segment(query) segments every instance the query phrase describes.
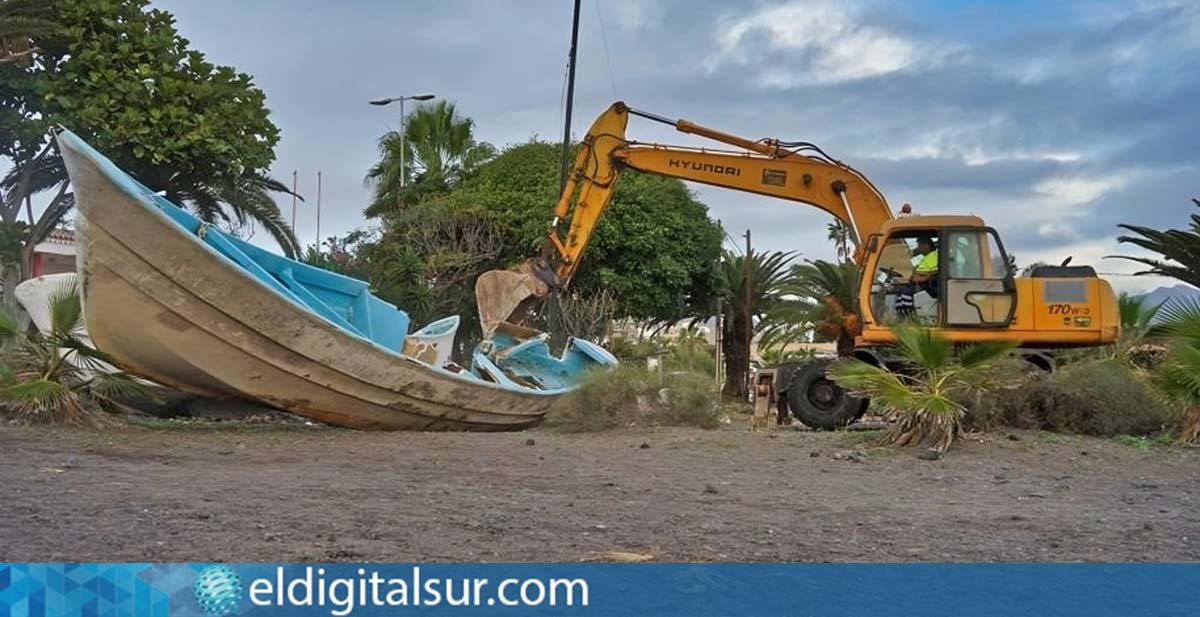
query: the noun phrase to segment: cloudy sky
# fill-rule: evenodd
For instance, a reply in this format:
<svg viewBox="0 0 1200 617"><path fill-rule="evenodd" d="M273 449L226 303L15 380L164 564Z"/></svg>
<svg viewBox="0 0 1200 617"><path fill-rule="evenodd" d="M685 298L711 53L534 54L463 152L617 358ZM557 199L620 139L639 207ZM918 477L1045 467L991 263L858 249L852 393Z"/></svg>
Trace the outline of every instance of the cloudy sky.
<svg viewBox="0 0 1200 617"><path fill-rule="evenodd" d="M583 0L574 130L576 138L614 98L666 116L680 117L746 136L812 141L860 169L879 185L895 209L909 201L922 213L976 213L998 228L1018 262L1057 261L1069 254L1106 272L1129 272L1134 267L1102 256L1130 250L1116 245L1117 222L1179 227L1194 209L1188 198L1200 195L1200 7L1195 1L1077 2L925 0L903 3L866 0ZM559 137L571 3L567 0L445 0L437 2L366 0L156 0L155 6L175 13L180 31L213 60L254 75L282 132L274 174L287 180L298 169L302 194L314 195L318 169L324 173L322 236L368 224L360 215L369 195L361 179L376 157L376 139L398 123L397 108L368 106L371 98L427 92L452 100L477 123L477 137L501 145ZM695 185L697 194L733 234L750 227L760 247L795 250L812 259L833 256L824 231L829 217L812 208ZM630 138L691 145L697 142L650 124L633 122ZM316 236L314 209L302 204L297 229L307 243ZM1114 277L1120 289L1150 289L1165 281Z"/></svg>

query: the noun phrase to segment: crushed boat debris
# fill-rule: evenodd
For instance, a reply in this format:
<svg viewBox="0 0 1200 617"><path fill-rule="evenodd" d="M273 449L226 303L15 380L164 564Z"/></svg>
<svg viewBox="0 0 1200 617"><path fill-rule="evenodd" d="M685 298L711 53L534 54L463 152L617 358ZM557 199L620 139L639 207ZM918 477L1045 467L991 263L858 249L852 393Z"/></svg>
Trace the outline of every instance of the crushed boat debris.
<svg viewBox="0 0 1200 617"><path fill-rule="evenodd" d="M449 347L459 323L457 316L439 320L409 335L410 318L403 310L373 295L365 282L274 254L210 226L135 180L71 132L63 129L57 137L78 204L77 235L82 298L92 340L128 371L191 393L254 399L318 421L361 429L457 430L517 430L538 423L557 396L572 391L587 370L616 365L616 358L596 344L572 339L560 357L551 355L546 334L522 328L501 328L475 350L470 367L449 362Z"/></svg>

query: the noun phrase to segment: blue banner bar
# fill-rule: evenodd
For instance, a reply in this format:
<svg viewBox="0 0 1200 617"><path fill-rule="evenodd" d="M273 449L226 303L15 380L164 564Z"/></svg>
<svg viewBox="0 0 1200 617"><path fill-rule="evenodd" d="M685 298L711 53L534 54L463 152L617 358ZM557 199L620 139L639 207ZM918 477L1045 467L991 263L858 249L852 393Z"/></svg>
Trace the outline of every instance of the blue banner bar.
<svg viewBox="0 0 1200 617"><path fill-rule="evenodd" d="M1079 616L1083 617L1194 616L1200 613L1200 564L262 564L0 564L0 617L40 617L313 615L337 617L404 614L525 616L530 615L740 617L758 616L891 617Z"/></svg>

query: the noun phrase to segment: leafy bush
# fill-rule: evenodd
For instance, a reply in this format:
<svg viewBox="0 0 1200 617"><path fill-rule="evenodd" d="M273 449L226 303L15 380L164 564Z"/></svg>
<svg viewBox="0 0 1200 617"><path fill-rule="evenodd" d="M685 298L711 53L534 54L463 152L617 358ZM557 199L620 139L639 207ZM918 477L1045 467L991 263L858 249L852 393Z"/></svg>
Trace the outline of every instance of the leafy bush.
<svg viewBox="0 0 1200 617"><path fill-rule="evenodd" d="M618 336L612 338L606 346L607 350L620 360L621 364L635 364L644 366L648 357L657 351L657 345L649 339L637 340Z"/></svg>
<svg viewBox="0 0 1200 617"><path fill-rule="evenodd" d="M669 371L676 371L700 373L711 377L715 375L716 367L713 346L709 345L704 335L698 329L690 328L680 333L674 340L668 341L668 352L662 357L664 368Z"/></svg>
<svg viewBox="0 0 1200 617"><path fill-rule="evenodd" d="M580 389L557 402L547 417L547 425L569 432L591 432L631 426L695 426L703 428L715 428L719 425L720 411L713 383L708 377L694 373L653 373L639 366L624 365L612 370L594 372L586 377Z"/></svg>
<svg viewBox="0 0 1200 617"><path fill-rule="evenodd" d="M1049 376L1034 376L1015 389L996 389L986 393L971 405L967 420L973 428L985 428L989 425L1001 424L1016 428L1043 430L1109 437L1119 435L1146 435L1158 432L1176 421L1174 410L1160 398L1142 376L1118 360L1108 359L1073 364Z"/></svg>
<svg viewBox="0 0 1200 617"><path fill-rule="evenodd" d="M635 341L622 337L613 337L605 347L618 358L622 364L645 366L649 357L659 355L665 370L675 372L688 372L708 375L710 379L715 373L714 349L705 340L702 335L685 333L674 340L658 337Z"/></svg>

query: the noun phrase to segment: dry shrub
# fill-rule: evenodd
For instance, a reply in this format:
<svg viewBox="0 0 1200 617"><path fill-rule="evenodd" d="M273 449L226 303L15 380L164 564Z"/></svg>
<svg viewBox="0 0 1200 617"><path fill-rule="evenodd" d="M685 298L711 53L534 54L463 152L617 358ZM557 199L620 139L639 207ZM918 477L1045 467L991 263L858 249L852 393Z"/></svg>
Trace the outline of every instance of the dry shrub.
<svg viewBox="0 0 1200 617"><path fill-rule="evenodd" d="M1076 363L1048 376L1032 376L1018 388L993 390L984 394L969 407L968 424L973 428L986 428L997 425L1021 428L1108 437L1122 434L1145 435L1156 433L1177 421L1176 412L1160 398L1143 377L1121 362L1109 359Z"/></svg>
<svg viewBox="0 0 1200 617"><path fill-rule="evenodd" d="M1200 406L1191 406L1185 413L1180 432L1179 439L1182 443L1195 445L1200 444Z"/></svg>
<svg viewBox="0 0 1200 617"><path fill-rule="evenodd" d="M623 365L611 370L597 370L588 375L579 389L559 400L547 416L546 425L570 432L591 432L631 426L694 426L704 428L715 428L719 425L720 411L711 379L695 373L653 373L640 366Z"/></svg>

